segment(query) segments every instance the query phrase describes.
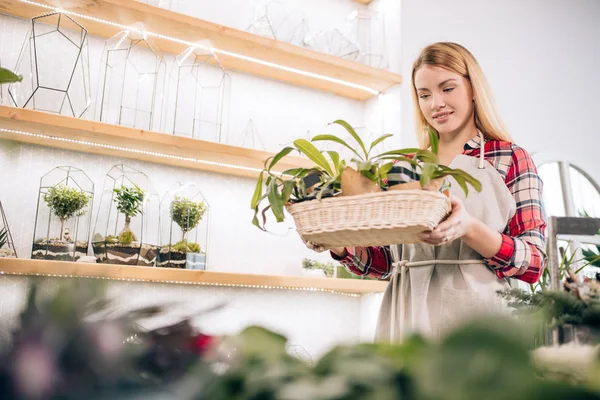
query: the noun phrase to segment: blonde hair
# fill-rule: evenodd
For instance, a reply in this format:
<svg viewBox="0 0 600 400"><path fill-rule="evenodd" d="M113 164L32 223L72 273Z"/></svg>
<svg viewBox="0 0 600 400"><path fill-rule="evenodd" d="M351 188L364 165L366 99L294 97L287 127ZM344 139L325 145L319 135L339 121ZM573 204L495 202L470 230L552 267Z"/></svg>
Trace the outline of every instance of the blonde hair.
<svg viewBox="0 0 600 400"><path fill-rule="evenodd" d="M411 81L412 85L412 93L417 129L417 136L420 146L425 149L429 147L429 129L435 130L426 120L419 106L419 99L414 81L416 70L425 65L440 67L458 74L467 79L471 85L475 102L474 106L475 122L476 127L488 138L505 141L512 141L511 137L506 132L498 116L487 81L478 63L472 54L465 48L459 44L448 42L438 42L425 47L415 61L413 65Z"/></svg>

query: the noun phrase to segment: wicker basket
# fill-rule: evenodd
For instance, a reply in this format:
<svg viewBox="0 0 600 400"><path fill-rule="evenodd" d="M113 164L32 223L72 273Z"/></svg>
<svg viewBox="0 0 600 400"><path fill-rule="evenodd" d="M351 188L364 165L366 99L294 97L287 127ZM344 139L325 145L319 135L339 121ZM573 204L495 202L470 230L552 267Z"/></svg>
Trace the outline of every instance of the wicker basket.
<svg viewBox="0 0 600 400"><path fill-rule="evenodd" d="M294 219L298 233L303 239L327 248L361 246L376 246L419 242L418 234L426 230L433 229L451 210L449 198L441 193L417 189L380 192L352 196L328 198L303 202L290 205L287 209Z"/></svg>

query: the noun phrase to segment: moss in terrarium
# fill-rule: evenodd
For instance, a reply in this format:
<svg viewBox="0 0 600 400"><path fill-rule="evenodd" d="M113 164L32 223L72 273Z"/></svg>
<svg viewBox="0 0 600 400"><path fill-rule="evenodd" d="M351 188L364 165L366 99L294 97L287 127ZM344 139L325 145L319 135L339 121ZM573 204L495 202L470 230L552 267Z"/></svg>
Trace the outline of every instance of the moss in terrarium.
<svg viewBox="0 0 600 400"><path fill-rule="evenodd" d="M119 238L117 236L109 235L106 238L106 243L113 244L115 244L119 242Z"/></svg>
<svg viewBox="0 0 600 400"><path fill-rule="evenodd" d="M186 240L182 240L173 245L172 249L173 251L177 251L183 253L191 252L194 253L200 253L201 249L200 245L196 243L190 242Z"/></svg>
<svg viewBox="0 0 600 400"><path fill-rule="evenodd" d="M118 240L121 244L128 245L135 241L137 241L137 239L134 234L131 230L129 230L121 233Z"/></svg>

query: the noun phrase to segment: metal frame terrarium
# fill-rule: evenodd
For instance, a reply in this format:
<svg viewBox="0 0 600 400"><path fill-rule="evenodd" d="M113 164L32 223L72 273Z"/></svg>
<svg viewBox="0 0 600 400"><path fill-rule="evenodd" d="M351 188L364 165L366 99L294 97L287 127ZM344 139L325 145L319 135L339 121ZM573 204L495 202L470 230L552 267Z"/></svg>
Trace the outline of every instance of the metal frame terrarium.
<svg viewBox="0 0 600 400"><path fill-rule="evenodd" d="M13 240L6 217L3 207L0 201L0 223L3 225L0 225L0 258L16 258L17 255Z"/></svg>
<svg viewBox="0 0 600 400"><path fill-rule="evenodd" d="M87 254L94 190L93 182L81 169L70 166L58 166L41 177L39 190L31 258L36 259L71 261L76 261Z"/></svg>
<svg viewBox="0 0 600 400"><path fill-rule="evenodd" d="M88 33L85 28L67 15L60 12L53 12L36 17L31 20L31 28L22 46L16 65L15 70L23 76L23 80L9 85L8 92L12 103L17 107L45 111L75 117L82 117L91 105L89 57L88 52ZM60 57L56 56L59 51Z"/></svg>
<svg viewBox="0 0 600 400"><path fill-rule="evenodd" d="M102 60L101 85L98 96L99 121L136 128L157 131L161 130L162 96L164 88L166 72L166 65L163 55L154 44L142 31L133 30L120 32L107 40Z"/></svg>
<svg viewBox="0 0 600 400"><path fill-rule="evenodd" d="M161 202L161 216L160 227L161 247L159 252L157 266L162 267L194 269L205 270L207 261L206 249L208 244L209 226L209 212L210 206L196 184L190 182L184 184L178 183L165 194Z"/></svg>
<svg viewBox="0 0 600 400"><path fill-rule="evenodd" d="M227 119L228 102L230 97L231 79L221 64L217 55L213 52L211 42L203 41L196 46L190 47L175 57L168 80L169 87L165 101L166 106L174 105L165 110L165 130L176 135L186 136L201 139L221 142L224 131L224 123Z"/></svg>
<svg viewBox="0 0 600 400"><path fill-rule="evenodd" d="M154 266L158 248L158 226L160 207L159 197L147 175L140 171L122 164L117 164L106 175L95 225L92 246L97 262L115 264L149 266Z"/></svg>

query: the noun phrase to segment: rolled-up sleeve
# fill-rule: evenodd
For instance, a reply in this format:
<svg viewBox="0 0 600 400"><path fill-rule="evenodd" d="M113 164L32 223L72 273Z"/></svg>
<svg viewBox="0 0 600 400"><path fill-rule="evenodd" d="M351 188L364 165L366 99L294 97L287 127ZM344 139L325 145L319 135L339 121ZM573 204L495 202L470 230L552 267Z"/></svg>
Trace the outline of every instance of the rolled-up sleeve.
<svg viewBox="0 0 600 400"><path fill-rule="evenodd" d="M542 183L532 159L525 150L513 144L512 160L506 178L506 184L515 199L516 205L516 212L502 235L502 245L495 256L487 260L490 266L494 268L499 278L512 277L528 283L534 283L538 281L545 267L547 259L545 249L546 244L545 231L546 225L542 203Z"/></svg>

